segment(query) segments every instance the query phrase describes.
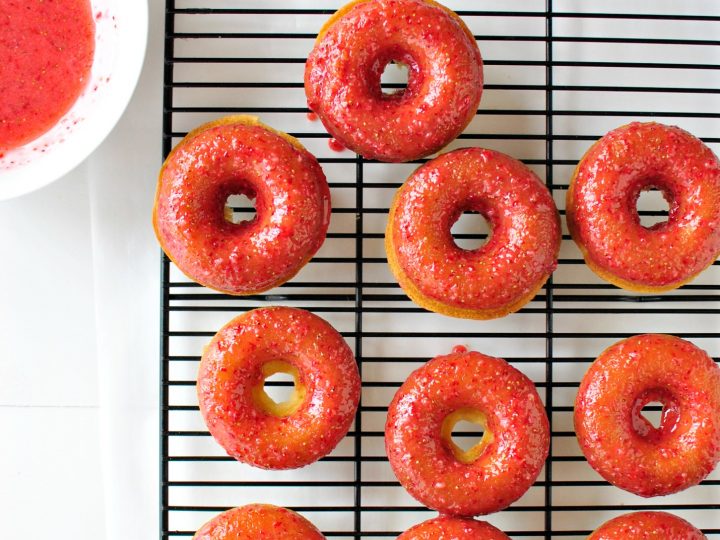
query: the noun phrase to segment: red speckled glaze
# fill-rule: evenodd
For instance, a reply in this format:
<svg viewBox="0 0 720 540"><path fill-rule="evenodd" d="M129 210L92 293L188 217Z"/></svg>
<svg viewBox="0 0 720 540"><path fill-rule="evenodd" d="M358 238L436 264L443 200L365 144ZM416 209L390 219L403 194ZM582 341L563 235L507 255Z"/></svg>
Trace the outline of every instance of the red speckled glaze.
<svg viewBox="0 0 720 540"><path fill-rule="evenodd" d="M93 62L95 46L95 24L89 0L56 0L52 1L2 0L0 4L0 116L0 152L16 148L37 138L54 126L73 105L87 85Z"/></svg>
<svg viewBox="0 0 720 540"><path fill-rule="evenodd" d="M590 535L589 540L708 540L705 535L686 521L669 513L661 512L637 512L624 515L607 522Z"/></svg>
<svg viewBox="0 0 720 540"><path fill-rule="evenodd" d="M659 292L676 288L692 279L714 261L720 252L720 163L711 150L698 139L680 128L656 123L632 123L611 131L590 148L577 167L567 197L567 218L569 230L585 257L587 264L601 277L621 287L642 292ZM661 190L670 207L668 221L647 228L640 224L636 203L640 192L654 187Z"/></svg>
<svg viewBox="0 0 720 540"><path fill-rule="evenodd" d="M457 15L437 3L424 0L362 0L350 4L338 12L320 34L306 64L305 85L309 108L318 114L328 132L345 146L367 158L390 162L414 160L438 151L457 137L474 117L482 94L482 59L472 34ZM406 89L390 94L383 94L380 81L383 71L392 60L407 65L409 78Z"/></svg>
<svg viewBox="0 0 720 540"><path fill-rule="evenodd" d="M325 538L316 527L305 518L294 512L287 509L265 504L253 504L229 510L220 514L204 525L195 535L193 540L324 540Z"/></svg>
<svg viewBox="0 0 720 540"><path fill-rule="evenodd" d="M153 220L157 236L165 252L187 276L204 285L229 294L244 295L258 293L279 285L294 276L323 244L329 223L331 210L329 189L324 175L316 159L293 139L268 128L250 117L230 117L201 127L190 134L170 153L160 174ZM255 199L256 215L253 220L235 224L225 219L224 210L227 196L240 193Z"/></svg>
<svg viewBox="0 0 720 540"><path fill-rule="evenodd" d="M210 432L229 455L243 462L266 469L286 469L304 466L330 453L347 432L354 418L360 395L360 382L357 366L350 349L338 332L322 319L304 310L284 307L254 309L232 320L217 333L205 350L200 363L197 387L200 409ZM264 381L262 365L281 359L298 370L300 383L307 389L302 404L288 416L280 417L269 414L258 405L252 391Z"/></svg>
<svg viewBox="0 0 720 540"><path fill-rule="evenodd" d="M530 301L555 269L561 238L559 215L549 192L533 172L520 162L502 153L478 148L468 148L454 151L440 156L418 169L399 190L391 207L386 236L386 248L391 269L406 293L416 302L425 308L452 316L481 319L500 317L517 310ZM464 250L455 243L451 233L452 224L467 210L477 210L489 221L492 231L489 240L477 250Z"/></svg>
<svg viewBox="0 0 720 540"><path fill-rule="evenodd" d="M498 529L488 523L470 519L465 519L447 516L441 516L434 519L428 520L409 529L399 536L397 540L510 540L508 536Z"/></svg>
<svg viewBox="0 0 720 540"><path fill-rule="evenodd" d="M590 465L609 482L625 490L646 497L671 494L697 484L711 472L720 459L720 369L705 352L687 341L668 335L647 334L628 338L606 349L591 366L581 383L575 405L575 427L579 443ZM656 428L640 414L646 404L657 401L664 404L660 427Z"/></svg>
<svg viewBox="0 0 720 540"><path fill-rule="evenodd" d="M334 138L330 138L328 141L328 145L330 149L336 152L341 152L345 150L346 148L341 142Z"/></svg>
<svg viewBox="0 0 720 540"><path fill-rule="evenodd" d="M386 429L386 449L392 469L405 489L424 505L450 515L468 516L491 513L505 508L524 494L536 479L548 455L550 439L549 424L543 405L532 382L523 374L504 361L475 352L465 352L436 357L412 373L396 394L389 408ZM450 413L470 408L486 415L485 431L493 435L475 460L466 464L457 459L449 444L441 435L442 425Z"/></svg>

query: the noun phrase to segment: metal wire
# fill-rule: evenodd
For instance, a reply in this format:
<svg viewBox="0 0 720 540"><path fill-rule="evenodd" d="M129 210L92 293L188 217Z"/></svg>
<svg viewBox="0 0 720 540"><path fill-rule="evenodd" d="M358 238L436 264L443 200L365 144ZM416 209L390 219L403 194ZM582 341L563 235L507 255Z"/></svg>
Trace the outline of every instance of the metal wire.
<svg viewBox="0 0 720 540"><path fill-rule="evenodd" d="M389 276L381 247L383 224L390 196L414 166L394 166L390 175L376 161L325 151L326 133L303 121L307 108L292 97L302 94L302 65L315 33L281 24L289 17L324 19L335 11L273 1L264 3L244 0L166 0L163 132L163 154L167 155L175 142L202 121L229 113L261 114L268 123L292 133L319 155L333 189L333 220L326 245L296 279L267 294L238 298L206 290L182 276L166 257L162 257L161 424L161 539L189 538L205 520L230 507L253 501L286 505L309 516L329 538L394 538L410 524L433 515L407 496L391 474L382 447L382 422L390 398L410 370L459 342L506 359L530 375L544 396L554 442L545 470L526 497L502 513L487 517L514 538L582 538L608 517L632 510L662 508L688 518L711 538L720 539L720 474L715 474L688 493L661 499L640 500L614 489L592 472L576 447L571 424L572 397L584 370L603 347L621 338L645 331L663 331L691 339L718 357L720 342L716 316L720 311L720 275L717 262L701 278L673 293L653 296L631 294L600 281L590 274L566 233L557 273L532 303L518 313L494 323L465 323L430 314L412 304ZM713 96L720 94L720 40L720 5L700 14L607 13L557 9L568 1L529 2L519 11L487 9L502 2L477 2L483 9L457 11L484 31L475 35L484 53L516 45L533 48L525 55L486 54L485 64L489 70L542 70L510 82L490 80L485 92L514 93L526 97L513 107L501 100L477 111L481 121L461 136L458 146L479 145L506 150L543 147L542 154L517 156L544 178L562 210L570 168L577 163L578 152L609 129L630 119L649 119L690 125L711 147L720 142ZM267 304L287 304L307 308L328 319L353 346L363 377L363 396L354 427L336 451L308 469L290 474L248 470L220 452L202 423L194 395L195 375L201 347L233 314ZM607 21L623 25L671 24L679 32L669 35L594 35L581 29ZM618 46L693 51L711 49L712 53L672 55L648 62L639 55L595 56L591 47ZM600 82L562 82L568 69L590 69L605 75ZM659 205L640 208L643 219L660 219L668 213ZM624 93L646 96L648 107L626 106ZM618 85L617 70L632 70L631 82ZM245 24L233 29L227 21L258 21L256 33ZM287 43L281 54L260 53L274 43ZM661 85L644 80L659 69L664 74ZM702 25L703 33L688 38L684 29ZM254 69L273 77L245 77L245 71ZM455 238L484 238L472 232L459 232ZM280 103L271 92L284 92L289 101ZM517 31L498 32L494 23L516 21L500 28ZM700 105L677 100L696 95ZM579 54L568 53L568 45L579 47ZM269 93L259 99L252 91Z"/></svg>

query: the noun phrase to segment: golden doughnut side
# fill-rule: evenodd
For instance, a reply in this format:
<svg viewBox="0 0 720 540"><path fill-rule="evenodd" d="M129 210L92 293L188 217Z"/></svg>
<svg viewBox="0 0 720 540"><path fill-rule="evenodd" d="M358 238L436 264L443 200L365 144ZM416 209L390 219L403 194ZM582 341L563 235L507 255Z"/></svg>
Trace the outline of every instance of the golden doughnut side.
<svg viewBox="0 0 720 540"><path fill-rule="evenodd" d="M443 421L441 428L441 438L450 449L457 460L464 464L468 464L477 460L483 453L489 444L493 443L494 437L493 433L489 430L486 415L479 410L471 408L461 408L448 415ZM483 427L483 435L477 443L467 450L464 450L452 441L452 434L454 427L461 421L467 421Z"/></svg>
<svg viewBox="0 0 720 540"><path fill-rule="evenodd" d="M337 21L348 13L356 6L362 3L374 1L375 0L353 0L338 9L323 25L320 30L316 39L316 43L320 41L328 31ZM441 9L450 15L455 20L470 39L475 43L475 37L460 16L459 16L452 10L434 0L422 0L425 4Z"/></svg>
<svg viewBox="0 0 720 540"><path fill-rule="evenodd" d="M283 360L273 360L262 365L261 370L262 370L263 380L256 386L252 390L252 395L256 405L264 412L270 415L280 418L286 417L291 415L301 407L305 401L307 393L307 387L302 383L300 374L297 368L293 365ZM266 393L264 386L267 378L278 373L290 374L293 378L295 387L289 399L283 402L277 402Z"/></svg>

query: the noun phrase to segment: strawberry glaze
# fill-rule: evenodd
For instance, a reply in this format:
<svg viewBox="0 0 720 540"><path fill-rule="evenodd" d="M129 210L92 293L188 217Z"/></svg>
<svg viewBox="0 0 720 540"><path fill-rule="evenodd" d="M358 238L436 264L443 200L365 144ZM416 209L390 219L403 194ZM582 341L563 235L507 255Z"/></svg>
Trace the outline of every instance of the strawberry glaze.
<svg viewBox="0 0 720 540"><path fill-rule="evenodd" d="M436 3L425 0L361 0L344 7L320 34L306 64L305 85L309 108L318 114L328 132L346 147L367 158L390 162L410 161L434 153L456 138L474 117L482 94L482 59L472 34L457 15ZM383 94L380 81L384 68L393 61L407 65L409 76L407 88L391 94Z"/></svg>
<svg viewBox="0 0 720 540"><path fill-rule="evenodd" d="M592 365L581 382L575 405L575 428L580 446L589 463L603 478L620 488L644 497L672 494L697 484L711 472L720 459L720 369L705 352L689 342L673 336L652 334L631 337L619 342L604 351ZM640 414L646 404L657 401L664 405L660 427L656 428Z"/></svg>
<svg viewBox="0 0 720 540"><path fill-rule="evenodd" d="M669 513L661 512L637 512L623 515L607 522L590 535L589 540L708 540L705 535L686 521Z"/></svg>
<svg viewBox="0 0 720 540"><path fill-rule="evenodd" d="M232 320L215 335L205 350L200 363L197 387L200 410L211 434L230 456L254 466L267 469L287 469L305 466L330 453L346 434L353 420L359 402L360 382L357 366L351 351L339 333L322 319L304 310L285 307L272 307L252 310ZM282 360L297 370L300 385L304 388L303 399L290 414L279 416L270 413L256 399L254 391L264 383L263 365Z"/></svg>
<svg viewBox="0 0 720 540"><path fill-rule="evenodd" d="M325 538L316 527L305 518L294 512L287 509L265 504L253 504L229 510L218 515L198 530L193 539L200 540L324 540Z"/></svg>
<svg viewBox="0 0 720 540"><path fill-rule="evenodd" d="M0 109L0 151L13 149L35 139L53 127L72 106L85 88L90 77L95 47L95 24L89 0L61 0L33 2L26 0L2 0L0 12Z"/></svg>
<svg viewBox="0 0 720 540"><path fill-rule="evenodd" d="M700 140L680 128L656 123L632 123L611 131L590 148L577 167L567 197L567 219L570 232L583 253L589 266L603 278L621 287L644 292L658 292L675 288L691 280L715 260L720 252L720 161ZM653 188L659 188L670 205L669 220L649 228L642 226L636 209L636 203L641 191Z"/></svg>
<svg viewBox="0 0 720 540"><path fill-rule="evenodd" d="M396 540L510 540L508 536L498 529L488 523L470 519L465 519L446 516L441 516L434 519L428 520L409 529L399 536Z"/></svg>
<svg viewBox="0 0 720 540"><path fill-rule="evenodd" d="M230 117L192 131L169 155L160 173L153 220L157 236L164 250L182 271L192 279L211 288L231 294L244 295L265 291L292 278L318 250L324 241L330 218L330 193L325 177L316 159L293 139L269 129L248 117ZM234 224L225 219L224 210L227 197L232 194L242 194L255 199L256 215L253 220Z"/></svg>
<svg viewBox="0 0 720 540"><path fill-rule="evenodd" d="M443 154L418 169L399 190L391 207L386 236L386 247L390 265L401 286L414 301L431 310L458 317L484 319L498 317L519 309L532 298L555 269L561 238L559 216L550 193L533 172L520 162L499 152L477 148L468 148ZM455 243L451 233L452 224L467 210L479 211L488 221L493 229L489 240L478 249L469 251L461 248Z"/></svg>
<svg viewBox="0 0 720 540"><path fill-rule="evenodd" d="M345 150L346 148L342 143L335 138L330 138L328 141L328 145L330 149L336 152L341 152Z"/></svg>
<svg viewBox="0 0 720 540"><path fill-rule="evenodd" d="M389 407L385 439L390 464L400 482L411 495L425 505L446 514L468 516L491 513L505 508L524 494L536 479L548 455L550 440L549 424L543 405L533 384L527 377L504 361L475 352L465 352L436 357L410 375L398 391ZM449 441L440 435L446 418L458 410L475 409L486 416L485 434L486 446L473 462L460 462Z"/></svg>

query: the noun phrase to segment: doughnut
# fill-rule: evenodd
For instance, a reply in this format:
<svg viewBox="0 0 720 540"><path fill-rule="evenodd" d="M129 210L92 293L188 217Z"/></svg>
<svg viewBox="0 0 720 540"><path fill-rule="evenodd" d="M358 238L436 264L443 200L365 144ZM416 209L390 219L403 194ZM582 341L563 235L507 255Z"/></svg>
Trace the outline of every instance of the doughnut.
<svg viewBox="0 0 720 540"><path fill-rule="evenodd" d="M340 334L324 320L304 310L286 307L269 307L252 310L233 319L214 336L202 355L198 374L197 389L200 411L211 434L229 455L242 462L265 469L286 469L302 467L315 461L331 452L348 431L358 406L361 386L356 362L350 349ZM296 387L290 399L283 403L277 404L264 392L264 379L276 373L292 374Z"/></svg>
<svg viewBox="0 0 720 540"><path fill-rule="evenodd" d="M651 122L629 124L611 131L594 144L580 161L571 180L566 202L568 227L588 266L601 278L619 287L637 292L654 293L672 290L692 280L715 260L720 252L720 162L710 149L698 139L680 128ZM640 192L653 188L659 189L670 206L668 220L646 228L641 224L636 205Z"/></svg>
<svg viewBox="0 0 720 540"><path fill-rule="evenodd" d="M488 523L470 519L464 519L447 516L441 516L434 519L428 520L409 529L400 535L397 540L475 540L479 539L486 540L510 540L508 536L498 529Z"/></svg>
<svg viewBox="0 0 720 540"><path fill-rule="evenodd" d="M401 485L416 499L426 506L448 515L469 516L492 513L503 509L522 496L535 481L549 452L550 435L548 418L534 385L526 376L503 360L457 348L452 354L436 357L412 373L395 395L389 407L385 435L386 449L390 464ZM465 451L455 444L451 437L454 426L462 419L481 425L484 431L481 441Z"/></svg>
<svg viewBox="0 0 720 540"><path fill-rule="evenodd" d="M661 512L651 512L647 511L626 514L608 521L591 534L588 540L708 540L705 535L686 521L669 513Z"/></svg>
<svg viewBox="0 0 720 540"><path fill-rule="evenodd" d="M324 540L325 536L311 523L307 519L288 509L266 504L253 504L226 511L215 517L198 530L192 540Z"/></svg>
<svg viewBox="0 0 720 540"><path fill-rule="evenodd" d="M255 117L231 116L204 125L189 133L172 151L161 168L153 214L153 223L157 237L164 251L183 273L198 283L225 293L236 295L256 294L280 285L294 276L318 250L324 241L330 218L330 193L325 177L316 159L293 138L263 125ZM242 194L256 201L256 216L250 221L233 223L225 205L228 195Z"/></svg>
<svg viewBox="0 0 720 540"><path fill-rule="evenodd" d="M720 459L720 369L705 352L689 342L670 335L647 334L630 337L609 347L595 360L581 382L575 404L574 423L580 447L592 468L609 482L622 489L644 497L672 494L697 484L709 474ZM663 407L659 428L654 427L641 413L644 406L655 401L661 403Z"/></svg>
<svg viewBox="0 0 720 540"><path fill-rule="evenodd" d="M488 319L501 317L518 310L534 297L555 269L561 240L559 215L551 195L535 174L519 161L499 152L478 148L466 148L443 154L417 169L398 191L391 205L385 239L386 252L391 270L406 294L423 308L449 316L473 319ZM466 250L455 244L450 228L465 211L477 211L487 219L492 231L487 243L475 250Z"/></svg>
<svg viewBox="0 0 720 540"><path fill-rule="evenodd" d="M436 152L455 139L473 119L481 99L483 79L481 55L472 33L455 13L432 0L355 0L336 12L321 30L306 63L305 88L309 108L317 114L328 132L345 147L367 158L388 162L400 162L418 159ZM381 74L392 61L408 67L408 86L391 94L382 93Z"/></svg>

